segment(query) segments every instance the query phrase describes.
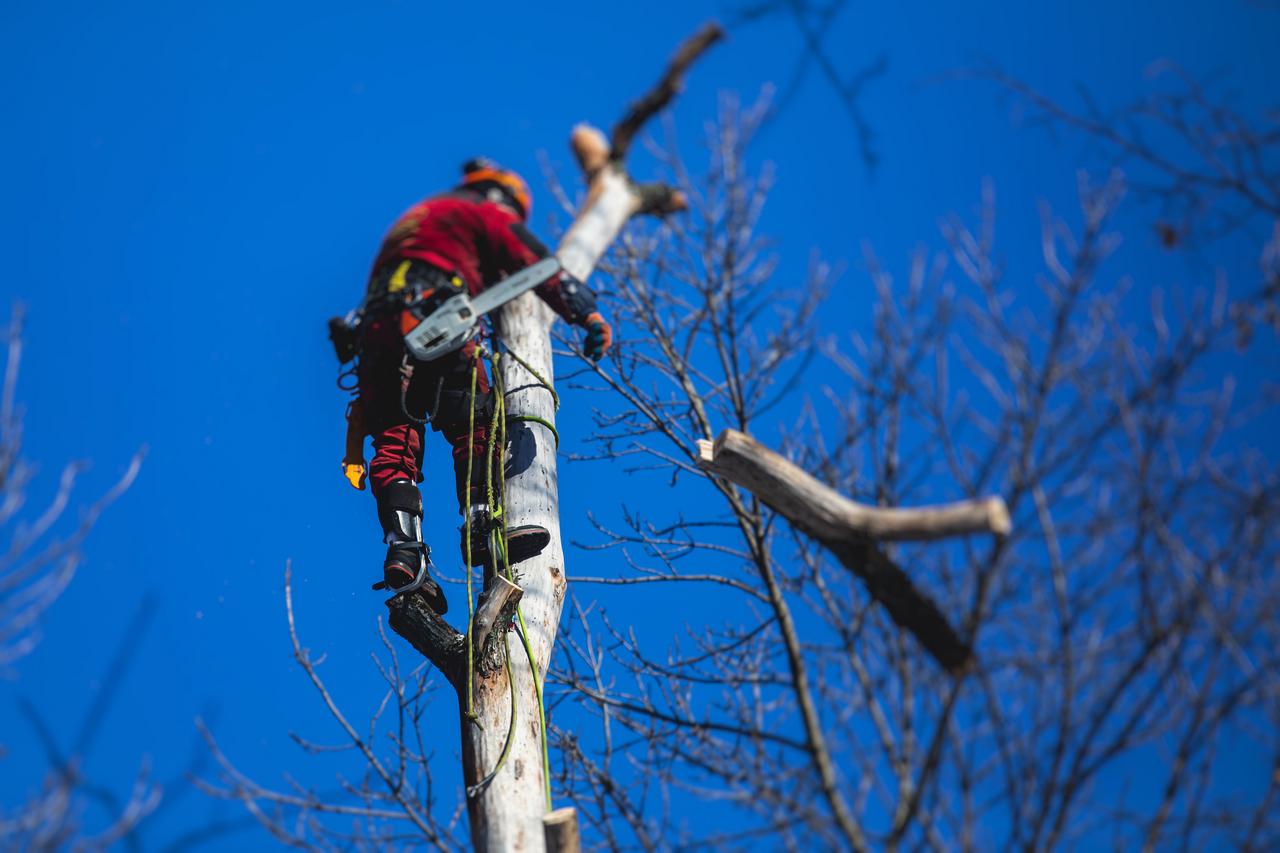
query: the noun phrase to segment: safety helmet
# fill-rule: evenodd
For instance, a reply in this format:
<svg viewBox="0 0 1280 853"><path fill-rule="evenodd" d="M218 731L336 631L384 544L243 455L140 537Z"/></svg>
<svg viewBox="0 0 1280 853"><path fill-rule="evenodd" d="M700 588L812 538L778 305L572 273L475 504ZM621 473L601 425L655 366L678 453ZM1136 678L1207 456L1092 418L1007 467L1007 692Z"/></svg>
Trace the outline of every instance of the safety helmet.
<svg viewBox="0 0 1280 853"><path fill-rule="evenodd" d="M491 200L506 204L515 209L522 219L527 220L531 209L532 199L527 183L516 173L503 168L493 161L480 157L468 161L462 166L463 178L460 187L479 194Z"/></svg>

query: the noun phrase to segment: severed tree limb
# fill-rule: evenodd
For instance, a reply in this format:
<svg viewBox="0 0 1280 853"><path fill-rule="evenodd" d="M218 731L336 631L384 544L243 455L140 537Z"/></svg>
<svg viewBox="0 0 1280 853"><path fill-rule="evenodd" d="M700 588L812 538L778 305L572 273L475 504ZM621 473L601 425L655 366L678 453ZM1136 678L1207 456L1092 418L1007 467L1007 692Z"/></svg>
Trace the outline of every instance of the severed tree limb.
<svg viewBox="0 0 1280 853"><path fill-rule="evenodd" d="M968 670L974 662L974 653L970 643L962 639L934 601L914 585L908 574L872 542L818 540L839 559L843 565L862 580L872 598L882 606L895 623L912 634L932 657L947 671L957 675Z"/></svg>
<svg viewBox="0 0 1280 853"><path fill-rule="evenodd" d="M779 512L817 538L838 539L853 536L881 541L922 541L979 533L1005 536L1011 532L1011 521L1003 500L998 497L911 508L887 508L858 503L845 497L751 437L736 430L724 430L714 442L702 440L698 444L699 462L704 469L724 477L759 497Z"/></svg>
<svg viewBox="0 0 1280 853"><path fill-rule="evenodd" d="M854 502L825 485L794 464L747 435L735 430L724 430L714 442L698 441L698 458L703 468L746 489L832 552L842 564L863 581L873 599L880 603L898 625L911 632L943 667L954 674L966 670L974 660L970 644L961 639L937 605L914 585L909 576L876 545L876 541L919 541L976 533L1007 535L1012 527L1003 501L997 497L938 506L907 509L874 507Z"/></svg>

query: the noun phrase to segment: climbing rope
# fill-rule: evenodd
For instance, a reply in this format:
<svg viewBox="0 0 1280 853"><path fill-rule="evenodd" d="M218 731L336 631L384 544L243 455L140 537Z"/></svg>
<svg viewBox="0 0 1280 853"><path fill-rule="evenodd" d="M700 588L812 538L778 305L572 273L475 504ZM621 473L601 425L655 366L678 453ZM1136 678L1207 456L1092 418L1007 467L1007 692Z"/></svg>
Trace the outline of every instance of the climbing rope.
<svg viewBox="0 0 1280 853"><path fill-rule="evenodd" d="M551 394L553 401L553 409L558 410L560 403L558 395L551 383L538 372L535 368L508 346L504 345L506 351L506 355L514 360L534 378L537 383Z"/></svg>
<svg viewBox="0 0 1280 853"><path fill-rule="evenodd" d="M507 346L507 354L532 376L537 384L548 391L552 397L554 409L559 410L559 397L551 383L544 377L528 362ZM516 422L528 422L540 424L551 432L557 449L560 443L560 437L557 429L554 424L547 420L533 415L511 415L505 420Z"/></svg>

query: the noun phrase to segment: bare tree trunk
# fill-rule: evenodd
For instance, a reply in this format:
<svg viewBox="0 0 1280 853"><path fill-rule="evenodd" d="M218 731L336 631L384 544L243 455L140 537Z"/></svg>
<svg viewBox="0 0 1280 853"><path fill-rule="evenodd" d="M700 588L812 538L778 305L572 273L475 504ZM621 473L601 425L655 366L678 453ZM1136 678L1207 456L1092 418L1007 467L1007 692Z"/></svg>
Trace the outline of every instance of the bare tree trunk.
<svg viewBox="0 0 1280 853"><path fill-rule="evenodd" d="M497 669L477 681L474 705L477 721L471 722L462 714L464 776L469 789L500 763L504 750L509 750L502 769L485 788L467 799L475 849L493 851L532 851L544 849L542 816L548 809L545 788L540 710L529 662L518 632L505 633L506 655L511 667L514 703L505 669ZM514 567L523 593L521 609L540 683L550 658L566 588L559 519L554 397L540 382L509 358L501 360L509 416L542 421L511 420L509 431L515 475L505 484L508 525L537 524L551 532L551 542L541 554ZM554 381L549 330L555 316L531 293L504 308L501 318L504 344L535 368L548 384ZM517 716L511 743L507 744L512 708ZM465 711L465 685L459 697Z"/></svg>
<svg viewBox="0 0 1280 853"><path fill-rule="evenodd" d="M556 316L530 292L502 309L499 320L503 345L514 356L500 359L511 444L511 472L506 484L507 525L538 524L551 532L551 542L541 554L516 566L520 605L529 648L527 655L519 632L495 631L475 649L476 668L472 679L474 720L468 717L465 639L415 600L392 601L390 624L448 676L459 693L464 768L472 839L476 850L503 853L545 850L543 817L549 810L539 694L554 645L566 587L558 505L554 382L550 329ZM625 170L624 157L639 128L676 95L685 69L723 33L712 23L682 45L659 84L632 107L613 131L612 144L596 129L583 125L574 129L571 142L588 186L587 200L556 251L564 267L572 276L585 281L630 217L640 213L664 214L685 209L684 197L664 184L634 184ZM488 615L480 628L496 624Z"/></svg>

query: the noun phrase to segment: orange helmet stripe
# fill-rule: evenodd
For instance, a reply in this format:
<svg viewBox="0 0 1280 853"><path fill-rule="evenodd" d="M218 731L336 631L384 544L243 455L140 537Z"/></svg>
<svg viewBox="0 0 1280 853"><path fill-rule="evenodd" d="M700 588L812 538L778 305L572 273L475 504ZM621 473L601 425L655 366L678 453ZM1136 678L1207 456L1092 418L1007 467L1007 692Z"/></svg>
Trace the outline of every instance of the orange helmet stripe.
<svg viewBox="0 0 1280 853"><path fill-rule="evenodd" d="M526 183L515 173L499 169L489 168L482 168L465 174L462 185L468 185L480 182L490 181L500 184L510 191L524 210L526 215L531 211L531 194Z"/></svg>

